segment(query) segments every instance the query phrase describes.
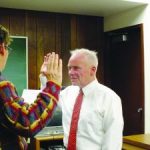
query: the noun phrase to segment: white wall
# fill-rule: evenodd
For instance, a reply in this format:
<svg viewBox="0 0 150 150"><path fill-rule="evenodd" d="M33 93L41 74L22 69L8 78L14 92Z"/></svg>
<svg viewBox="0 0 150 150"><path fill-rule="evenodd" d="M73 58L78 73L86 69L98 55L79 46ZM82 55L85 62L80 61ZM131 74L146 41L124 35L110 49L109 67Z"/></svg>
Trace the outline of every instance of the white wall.
<svg viewBox="0 0 150 150"><path fill-rule="evenodd" d="M122 13L107 17L104 18L104 31L109 31L120 28L134 25L143 23L144 31L144 71L145 93L145 133L150 133L150 28L149 30L150 26L150 4L148 5L142 6L123 12Z"/></svg>

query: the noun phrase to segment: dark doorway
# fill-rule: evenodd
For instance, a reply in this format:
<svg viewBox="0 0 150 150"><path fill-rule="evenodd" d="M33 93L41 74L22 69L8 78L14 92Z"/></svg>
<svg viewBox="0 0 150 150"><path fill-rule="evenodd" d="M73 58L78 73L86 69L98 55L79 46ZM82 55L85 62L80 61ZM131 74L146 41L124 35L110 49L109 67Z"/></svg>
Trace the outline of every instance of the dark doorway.
<svg viewBox="0 0 150 150"><path fill-rule="evenodd" d="M104 67L105 77L105 84L111 88L121 97L123 109L124 123L125 121L124 128L124 135L139 134L144 133L144 62L143 57L144 59L143 36L143 28L142 24L134 26L133 26L116 30L108 32L105 33L106 40L105 47L105 55L104 53L105 61Z"/></svg>

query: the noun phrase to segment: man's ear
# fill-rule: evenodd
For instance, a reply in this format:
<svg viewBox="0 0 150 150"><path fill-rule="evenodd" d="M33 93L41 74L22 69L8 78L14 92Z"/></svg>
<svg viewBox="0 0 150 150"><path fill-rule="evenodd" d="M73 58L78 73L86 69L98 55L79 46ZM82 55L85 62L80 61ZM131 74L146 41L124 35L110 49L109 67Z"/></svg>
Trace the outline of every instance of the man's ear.
<svg viewBox="0 0 150 150"><path fill-rule="evenodd" d="M5 51L3 44L4 43L0 43L0 55L4 55L4 49Z"/></svg>
<svg viewBox="0 0 150 150"><path fill-rule="evenodd" d="M91 75L95 75L96 71L96 67L94 66L92 66L91 69Z"/></svg>

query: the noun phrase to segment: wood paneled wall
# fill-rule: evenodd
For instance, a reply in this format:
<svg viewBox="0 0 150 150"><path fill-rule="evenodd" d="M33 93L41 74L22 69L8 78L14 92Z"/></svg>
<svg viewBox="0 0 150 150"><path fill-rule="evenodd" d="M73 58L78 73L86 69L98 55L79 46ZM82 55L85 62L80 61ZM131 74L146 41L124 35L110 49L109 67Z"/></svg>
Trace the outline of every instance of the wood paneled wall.
<svg viewBox="0 0 150 150"><path fill-rule="evenodd" d="M44 55L49 52L54 51L60 54L63 60L63 85L67 85L70 84L67 69L67 63L70 55L68 51L77 48L87 48L98 52L99 62L99 66L98 70L97 75L99 81L103 82L104 75L103 70L103 40L104 42L103 35L103 17L67 14L56 13L44 12L24 10L9 9L5 8L0 8L0 23L9 29L11 35L20 36L28 36L28 57L29 79L29 88L36 89L40 88L39 78L39 74L41 63L42 65Z"/></svg>

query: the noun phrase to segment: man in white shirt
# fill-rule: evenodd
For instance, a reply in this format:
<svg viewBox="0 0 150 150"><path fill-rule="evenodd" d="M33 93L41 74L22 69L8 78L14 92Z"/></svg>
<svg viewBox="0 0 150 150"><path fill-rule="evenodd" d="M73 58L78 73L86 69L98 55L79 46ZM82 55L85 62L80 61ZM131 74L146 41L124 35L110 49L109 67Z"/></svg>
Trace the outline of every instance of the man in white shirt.
<svg viewBox="0 0 150 150"><path fill-rule="evenodd" d="M67 149L68 143L71 123L74 105L78 94L81 88L83 92L83 99L82 103L79 117L78 124L76 139L76 150L121 150L122 146L123 121L121 101L118 95L113 91L107 87L99 83L96 78L97 67L98 65L98 60L96 52L85 49L77 49L71 52L71 56L68 62L68 71L72 84L63 90L60 94L59 100L63 115L64 140L64 145ZM42 83L43 81L42 76L41 78ZM55 72L53 75L57 74ZM69 149L72 150L74 149Z"/></svg>

